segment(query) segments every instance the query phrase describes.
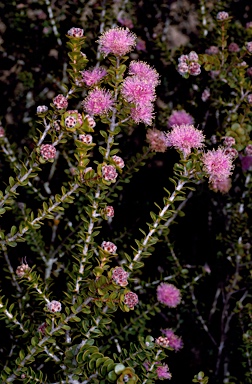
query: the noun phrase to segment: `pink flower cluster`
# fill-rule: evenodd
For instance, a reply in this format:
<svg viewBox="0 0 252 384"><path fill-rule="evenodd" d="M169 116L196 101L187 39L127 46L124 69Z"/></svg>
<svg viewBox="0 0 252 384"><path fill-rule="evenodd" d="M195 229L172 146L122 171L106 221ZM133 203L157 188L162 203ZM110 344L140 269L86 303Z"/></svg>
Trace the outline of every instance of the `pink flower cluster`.
<svg viewBox="0 0 252 384"><path fill-rule="evenodd" d="M85 70L80 72L82 76L83 81L87 86L91 86L96 85L105 75L106 77L107 71L103 68L99 67L91 70Z"/></svg>
<svg viewBox="0 0 252 384"><path fill-rule="evenodd" d="M171 127L175 125L192 124L194 124L194 118L188 113L184 110L173 110L169 118L168 119L168 127Z"/></svg>
<svg viewBox="0 0 252 384"><path fill-rule="evenodd" d="M48 111L48 107L44 105L39 106L37 108L37 112L38 114L47 112Z"/></svg>
<svg viewBox="0 0 252 384"><path fill-rule="evenodd" d="M181 297L180 290L173 285L171 284L165 283L161 283L157 288L157 297L158 301L168 306L168 307L175 308L181 301Z"/></svg>
<svg viewBox="0 0 252 384"><path fill-rule="evenodd" d="M221 11L217 13L216 19L220 21L221 21L225 20L229 18L229 14L228 13L224 11Z"/></svg>
<svg viewBox="0 0 252 384"><path fill-rule="evenodd" d="M131 116L133 120L137 123L143 122L147 125L151 124L153 117L153 103L156 97L155 92L155 88L159 82L159 76L155 69L151 68L147 63L140 61L131 61L129 68L129 76L125 78L125 79L122 85L121 93L125 100L130 103L134 103L134 107L131 110Z"/></svg>
<svg viewBox="0 0 252 384"><path fill-rule="evenodd" d="M235 43L235 42L231 42L233 43L230 43L228 47L228 51L231 53L236 53L240 51L240 49L238 45L238 44Z"/></svg>
<svg viewBox="0 0 252 384"><path fill-rule="evenodd" d="M112 94L109 90L101 89L97 87L96 88L90 91L87 96L83 101L82 103L85 111L91 116L96 115L103 115L107 113L112 109L114 102Z"/></svg>
<svg viewBox="0 0 252 384"><path fill-rule="evenodd" d="M248 144L245 149L245 152L247 156L252 156L252 144Z"/></svg>
<svg viewBox="0 0 252 384"><path fill-rule="evenodd" d="M124 169L125 164L123 159L120 157L116 155L114 155L113 154L112 159L116 164L118 167L122 169L123 167Z"/></svg>
<svg viewBox="0 0 252 384"><path fill-rule="evenodd" d="M178 60L179 62L177 70L183 76L187 75L187 74L195 76L199 75L201 72L201 67L199 63L198 62L198 56L196 52L192 51L187 55L181 55Z"/></svg>
<svg viewBox="0 0 252 384"><path fill-rule="evenodd" d="M164 365L160 365L156 368L156 372L159 380L168 379L169 381L172 377L171 372L170 374L169 368L167 364L162 364Z"/></svg>
<svg viewBox="0 0 252 384"><path fill-rule="evenodd" d="M68 36L76 37L78 38L83 37L84 31L84 30L80 28L72 27L67 33Z"/></svg>
<svg viewBox="0 0 252 384"><path fill-rule="evenodd" d="M53 313L58 312L60 312L62 307L60 302L55 300L52 301L47 304L47 306L48 310Z"/></svg>
<svg viewBox="0 0 252 384"><path fill-rule="evenodd" d="M94 117L92 117L87 114L86 116L85 114L85 120L87 120L90 128L94 128L96 125L96 123L94 119L92 118Z"/></svg>
<svg viewBox="0 0 252 384"><path fill-rule="evenodd" d="M106 57L110 53L120 57L124 55L131 51L136 45L136 35L127 28L114 27L110 29L102 34L98 40L99 46L98 50Z"/></svg>
<svg viewBox="0 0 252 384"><path fill-rule="evenodd" d="M156 343L157 344L161 346L166 348L167 346L168 348L170 343L168 338L166 337L159 336L155 341Z"/></svg>
<svg viewBox="0 0 252 384"><path fill-rule="evenodd" d="M68 104L67 98L64 95L60 94L58 95L53 99L53 103L57 109L63 109L67 108Z"/></svg>
<svg viewBox="0 0 252 384"><path fill-rule="evenodd" d="M112 279L114 280L116 284L121 286L124 287L128 285L128 281L127 280L129 276L129 273L125 271L122 267L115 267L112 273Z"/></svg>
<svg viewBox="0 0 252 384"><path fill-rule="evenodd" d="M49 144L43 144L42 146L41 144L40 153L41 155L45 160L54 159L56 155L56 149L53 145Z"/></svg>
<svg viewBox="0 0 252 384"><path fill-rule="evenodd" d="M117 178L118 174L115 167L111 165L104 165L102 168L102 173L103 177L105 180L115 182L116 178Z"/></svg>
<svg viewBox="0 0 252 384"><path fill-rule="evenodd" d="M114 243L107 241L103 241L101 245L103 249L104 250L112 254L116 253L117 247Z"/></svg>
<svg viewBox="0 0 252 384"><path fill-rule="evenodd" d="M73 116L67 116L65 119L65 126L68 128L73 128L75 127L77 123L77 119Z"/></svg>
<svg viewBox="0 0 252 384"><path fill-rule="evenodd" d="M124 303L131 309L133 309L135 305L137 305L139 300L138 299L138 295L133 292L127 292L124 297Z"/></svg>
<svg viewBox="0 0 252 384"><path fill-rule="evenodd" d="M146 139L150 146L150 148L152 151L159 152L165 152L168 146L169 146L169 142L165 133L155 128L151 129L149 129L147 130Z"/></svg>
<svg viewBox="0 0 252 384"><path fill-rule="evenodd" d="M17 276L21 278L22 277L29 272L31 268L29 267L27 263L22 263L22 265L18 266L16 270L16 272Z"/></svg>
<svg viewBox="0 0 252 384"><path fill-rule="evenodd" d="M114 210L113 206L106 206L106 208L104 210L107 217L112 217L110 218L114 217Z"/></svg>
<svg viewBox="0 0 252 384"><path fill-rule="evenodd" d="M84 124L83 123L82 116L79 112L78 114L78 110L69 110L68 109L67 114L72 115L74 114L75 115L77 119L77 123L80 125Z"/></svg>
<svg viewBox="0 0 252 384"><path fill-rule="evenodd" d="M175 334L172 329L166 329L161 331L163 332L161 333L165 333L164 334L169 341L169 347L173 348L176 351L180 350L183 346L183 342L182 339Z"/></svg>
<svg viewBox="0 0 252 384"><path fill-rule="evenodd" d="M183 124L181 125L173 126L172 130L168 133L167 132L167 137L170 143L170 145L174 146L175 148L183 153L184 157L186 157L190 154L192 149L195 148L202 148L204 144L204 136L202 132L194 127L195 126L187 124Z"/></svg>
<svg viewBox="0 0 252 384"><path fill-rule="evenodd" d="M211 150L207 152L202 156L202 160L205 172L206 172L209 178L209 181L213 188L217 190L218 182L222 181L226 179L231 175L233 167L232 160L233 162L233 157L225 153L225 148L219 148L216 150Z"/></svg>
<svg viewBox="0 0 252 384"><path fill-rule="evenodd" d="M80 134L79 136L79 140L86 144L91 144L93 139L92 135L88 134Z"/></svg>

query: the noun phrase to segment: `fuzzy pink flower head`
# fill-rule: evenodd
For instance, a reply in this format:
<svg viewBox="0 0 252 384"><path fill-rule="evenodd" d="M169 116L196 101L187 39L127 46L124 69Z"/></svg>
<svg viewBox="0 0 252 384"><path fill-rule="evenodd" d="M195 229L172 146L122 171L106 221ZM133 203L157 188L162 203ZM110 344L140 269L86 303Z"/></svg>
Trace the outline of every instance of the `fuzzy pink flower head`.
<svg viewBox="0 0 252 384"><path fill-rule="evenodd" d="M112 278L115 282L118 285L124 287L128 285L128 281L127 280L129 276L129 273L125 271L122 267L115 267L112 273Z"/></svg>
<svg viewBox="0 0 252 384"><path fill-rule="evenodd" d="M169 339L166 337L159 336L155 341L156 343L157 344L161 346L167 348L165 347L169 347Z"/></svg>
<svg viewBox="0 0 252 384"><path fill-rule="evenodd" d="M206 53L210 55L215 55L219 53L219 48L216 46L211 46L205 50L205 54Z"/></svg>
<svg viewBox="0 0 252 384"><path fill-rule="evenodd" d="M227 147L231 147L231 146L235 145L236 142L234 138L230 136L225 136L227 137L224 137L223 145Z"/></svg>
<svg viewBox="0 0 252 384"><path fill-rule="evenodd" d="M86 144L91 144L93 140L93 139L92 135L88 134L80 134L79 136L79 140Z"/></svg>
<svg viewBox="0 0 252 384"><path fill-rule="evenodd" d="M115 167L111 165L106 165L102 167L102 174L104 179L108 181L113 181L114 183L116 179L118 175L118 174Z"/></svg>
<svg viewBox="0 0 252 384"><path fill-rule="evenodd" d="M37 108L37 112L38 114L47 112L48 111L48 107L44 105L39 106Z"/></svg>
<svg viewBox="0 0 252 384"><path fill-rule="evenodd" d="M135 305L137 305L139 300L138 299L138 295L133 292L127 292L124 297L124 303L131 309L133 309Z"/></svg>
<svg viewBox="0 0 252 384"><path fill-rule="evenodd" d="M112 160L115 162L118 167L122 169L123 167L124 169L125 164L123 159L120 157L116 155L114 155L113 157L112 155Z"/></svg>
<svg viewBox="0 0 252 384"><path fill-rule="evenodd" d="M1 125L0 128L0 138L3 138L5 135L5 131L3 127Z"/></svg>
<svg viewBox="0 0 252 384"><path fill-rule="evenodd" d="M211 183L213 183L217 181L221 181L226 179L231 175L233 167L232 161L232 157L225 153L223 148L220 148L216 150L210 150L204 154L203 153L202 160L205 171L209 177L210 184Z"/></svg>
<svg viewBox="0 0 252 384"><path fill-rule="evenodd" d="M196 76L200 74L201 72L201 67L199 63L195 62L191 62L188 67L188 71L190 75Z"/></svg>
<svg viewBox="0 0 252 384"><path fill-rule="evenodd" d="M56 149L53 145L49 144L42 144L40 148L40 153L41 155L45 160L54 159L56 155Z"/></svg>
<svg viewBox="0 0 252 384"><path fill-rule="evenodd" d="M245 154L248 156L252 156L252 144L248 144L245 149Z"/></svg>
<svg viewBox="0 0 252 384"><path fill-rule="evenodd" d="M91 70L87 70L83 71L80 72L82 76L84 82L87 86L91 86L96 85L105 75L106 77L107 71L103 68L99 67Z"/></svg>
<svg viewBox="0 0 252 384"><path fill-rule="evenodd" d="M157 298L159 302L168 306L168 307L175 308L181 301L181 295L180 290L173 285L171 284L165 283L161 283L157 288Z"/></svg>
<svg viewBox="0 0 252 384"><path fill-rule="evenodd" d="M98 40L99 46L99 50L105 57L110 53L116 56L123 56L129 52L135 47L136 43L136 35L127 28L122 28L116 27L110 29L102 34Z"/></svg>
<svg viewBox="0 0 252 384"><path fill-rule="evenodd" d="M223 195L224 194L228 193L231 188L232 184L232 182L231 178L227 178L220 181L215 181L212 185L212 189L216 192L220 191Z"/></svg>
<svg viewBox="0 0 252 384"><path fill-rule="evenodd" d="M142 61L131 61L131 62L129 66L129 74L137 76L141 79L145 81L155 87L159 84L159 76L156 70L146 63Z"/></svg>
<svg viewBox="0 0 252 384"><path fill-rule="evenodd" d="M83 106L85 111L90 115L103 115L107 113L112 109L114 101L111 92L107 90L103 89L95 88L88 93L88 95L83 102Z"/></svg>
<svg viewBox="0 0 252 384"><path fill-rule="evenodd" d="M223 11L219 12L218 11L216 18L216 19L221 21L225 20L229 18L229 14L227 12Z"/></svg>
<svg viewBox="0 0 252 384"><path fill-rule="evenodd" d="M146 139L149 144L152 151L159 152L165 152L168 146L169 146L169 142L165 133L155 128L153 129L148 129L146 136Z"/></svg>
<svg viewBox="0 0 252 384"><path fill-rule="evenodd" d="M137 76L134 76L130 77L126 77L122 85L121 93L124 98L130 103L133 103L141 106L149 103L155 100L156 97L152 84L144 82Z"/></svg>
<svg viewBox="0 0 252 384"><path fill-rule="evenodd" d="M148 104L140 105L136 105L135 107L131 108L130 114L133 121L138 124L142 122L143 123L146 125L151 125L152 123L153 117L154 119L153 104L151 103L146 103Z"/></svg>
<svg viewBox="0 0 252 384"><path fill-rule="evenodd" d="M63 109L67 108L68 104L67 98L64 95L60 94L58 95L53 99L53 103L57 109Z"/></svg>
<svg viewBox="0 0 252 384"><path fill-rule="evenodd" d="M190 124L190 125L194 124L194 118L188 113L184 110L174 110L170 116L168 120L168 127L173 127L171 126L177 125Z"/></svg>
<svg viewBox="0 0 252 384"><path fill-rule="evenodd" d="M162 330L162 331L169 340L169 346L175 350L176 351L181 350L179 349L183 348L183 343L182 339L175 334L172 329L164 329L166 330Z"/></svg>
<svg viewBox="0 0 252 384"><path fill-rule="evenodd" d="M83 37L84 31L83 29L79 28L72 27L67 33L68 36L76 37L78 38Z"/></svg>
<svg viewBox="0 0 252 384"><path fill-rule="evenodd" d="M156 368L156 372L159 380L166 379L170 380L172 377L171 372L170 374L169 368L167 364L162 364L164 365L161 365Z"/></svg>
<svg viewBox="0 0 252 384"><path fill-rule="evenodd" d="M240 49L238 45L234 42L230 43L228 47L228 51L232 53L236 53L240 51Z"/></svg>
<svg viewBox="0 0 252 384"><path fill-rule="evenodd" d="M106 216L111 218L114 217L114 210L113 206L106 206L106 209L105 207L104 211L106 215Z"/></svg>
<svg viewBox="0 0 252 384"><path fill-rule="evenodd" d="M203 92L201 96L201 98L203 102L207 101L210 96L210 91L207 87Z"/></svg>
<svg viewBox="0 0 252 384"><path fill-rule="evenodd" d="M58 301L54 300L50 302L47 305L48 310L53 313L58 312L60 312L62 308L61 303Z"/></svg>
<svg viewBox="0 0 252 384"><path fill-rule="evenodd" d="M248 42L246 44L246 48L250 54L251 52L252 54L252 41Z"/></svg>
<svg viewBox="0 0 252 384"><path fill-rule="evenodd" d="M112 254L116 253L117 247L115 244L109 241L103 241L101 245L104 250Z"/></svg>
<svg viewBox="0 0 252 384"><path fill-rule="evenodd" d="M195 126L187 124L184 124L180 125L175 125L170 132L166 134L170 144L183 153L184 157L188 156L193 148L202 148L204 145L204 136L202 132L194 127Z"/></svg>

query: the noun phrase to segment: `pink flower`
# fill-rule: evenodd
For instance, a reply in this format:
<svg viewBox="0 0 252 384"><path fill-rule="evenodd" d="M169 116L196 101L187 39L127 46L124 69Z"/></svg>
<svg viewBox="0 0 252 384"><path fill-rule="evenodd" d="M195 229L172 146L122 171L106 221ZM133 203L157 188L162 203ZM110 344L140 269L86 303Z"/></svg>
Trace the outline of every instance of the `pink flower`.
<svg viewBox="0 0 252 384"><path fill-rule="evenodd" d="M246 23L246 29L248 29L252 28L252 21L250 21Z"/></svg>
<svg viewBox="0 0 252 384"><path fill-rule="evenodd" d="M65 126L68 128L74 128L77 123L77 119L73 116L67 116L65 119Z"/></svg>
<svg viewBox="0 0 252 384"><path fill-rule="evenodd" d="M157 344L161 346L167 348L165 347L169 347L169 341L167 337L164 337L160 336L155 340L156 344Z"/></svg>
<svg viewBox="0 0 252 384"><path fill-rule="evenodd" d="M228 193L231 188L232 184L232 182L231 178L226 178L226 179L219 181L215 181L213 185L212 184L212 189L216 192L218 191L224 194Z"/></svg>
<svg viewBox="0 0 252 384"><path fill-rule="evenodd" d="M153 109L153 105L152 103L148 103L144 105L138 105L132 108L130 112L131 113L131 117L135 123L139 124L141 122L147 125L151 125L154 117Z"/></svg>
<svg viewBox="0 0 252 384"><path fill-rule="evenodd" d="M248 99L249 104L252 104L252 93L247 96L247 101Z"/></svg>
<svg viewBox="0 0 252 384"><path fill-rule="evenodd" d="M150 67L147 63L140 61L131 61L130 65L129 66L129 74L137 76L141 79L145 81L149 84L152 84L153 87L156 87L159 83L159 76L156 70L155 69Z"/></svg>
<svg viewBox="0 0 252 384"><path fill-rule="evenodd" d="M117 21L123 26L128 28L132 28L134 27L133 23L131 19L128 19L124 18L126 19L119 18Z"/></svg>
<svg viewBox="0 0 252 384"><path fill-rule="evenodd" d="M68 109L67 114L72 115L74 114L76 116L78 124L81 125L83 124L82 116L79 112L78 114L78 110L69 110Z"/></svg>
<svg viewBox="0 0 252 384"><path fill-rule="evenodd" d="M215 182L218 182L226 179L231 175L233 166L232 163L232 159L229 155L225 154L224 149L220 148L218 149L209 151L202 156L202 160L205 172L208 174L210 183L211 183L215 186Z"/></svg>
<svg viewBox="0 0 252 384"><path fill-rule="evenodd" d="M227 155L231 157L233 159L237 157L238 156L238 152L235 148L227 147L223 149L225 150L224 151L225 155Z"/></svg>
<svg viewBox="0 0 252 384"><path fill-rule="evenodd" d="M157 367L156 370L157 375L159 380L165 379L169 379L170 380L172 376L170 372L169 373L169 368L167 364L163 364L163 365Z"/></svg>
<svg viewBox="0 0 252 384"><path fill-rule="evenodd" d="M168 126L171 127L175 125L192 124L194 123L194 120L192 116L184 110L174 110L168 120Z"/></svg>
<svg viewBox="0 0 252 384"><path fill-rule="evenodd" d="M112 155L112 160L115 162L118 167L122 169L125 165L125 164L122 158L118 156L114 155L113 157Z"/></svg>
<svg viewBox="0 0 252 384"><path fill-rule="evenodd" d="M138 302L138 298L137 294L136 294L132 292L127 292L124 297L124 302L129 308L133 309L136 304L137 306Z"/></svg>
<svg viewBox="0 0 252 384"><path fill-rule="evenodd" d="M252 144L248 144L245 149L245 152L247 156L252 156Z"/></svg>
<svg viewBox="0 0 252 384"><path fill-rule="evenodd" d="M88 95L83 102L83 105L84 109L88 114L93 115L102 115L108 113L108 111L112 109L114 101L113 100L112 94L110 91L102 89L96 88L91 91L90 91Z"/></svg>
<svg viewBox="0 0 252 384"><path fill-rule="evenodd" d="M174 334L173 330L171 329L164 329L166 330L162 330L162 331L169 340L169 346L175 350L176 351L180 350L183 346L183 343L181 338Z"/></svg>
<svg viewBox="0 0 252 384"><path fill-rule="evenodd" d="M41 156L46 160L50 159L54 159L56 155L56 150L54 146L50 144L43 144L42 146L41 144L40 152Z"/></svg>
<svg viewBox="0 0 252 384"><path fill-rule="evenodd" d="M188 71L190 75L196 76L200 74L201 72L201 67L199 63L195 62L191 62L188 67Z"/></svg>
<svg viewBox="0 0 252 384"><path fill-rule="evenodd" d="M204 140L204 136L201 131L197 129L192 125L187 124L183 124L181 125L177 125L173 126L171 132L167 133L167 137L171 145L175 147L175 148L183 153L184 157L188 156L191 152L191 149L196 148L202 148L204 144L203 145Z"/></svg>
<svg viewBox="0 0 252 384"><path fill-rule="evenodd" d="M82 76L83 80L87 86L92 86L97 84L107 73L105 69L100 67L99 68L95 68L92 70L87 70L80 72Z"/></svg>
<svg viewBox="0 0 252 384"><path fill-rule="evenodd" d="M187 63L189 59L188 55L183 55L185 54L181 55L178 59L178 62L181 63Z"/></svg>
<svg viewBox="0 0 252 384"><path fill-rule="evenodd" d="M92 135L88 134L83 134L79 135L79 140L86 144L91 144L93 139Z"/></svg>
<svg viewBox="0 0 252 384"><path fill-rule="evenodd" d="M169 142L165 133L154 128L155 129L148 129L146 136L147 141L150 145L151 150L157 152L165 152L168 146L169 146Z"/></svg>
<svg viewBox="0 0 252 384"><path fill-rule="evenodd" d="M252 155L248 155L250 156L245 156L241 157L241 160L242 170L245 171L252 169Z"/></svg>
<svg viewBox="0 0 252 384"><path fill-rule="evenodd" d="M114 183L118 175L114 166L110 165L106 165L102 167L102 174L104 179L108 181L113 181Z"/></svg>
<svg viewBox="0 0 252 384"><path fill-rule="evenodd" d="M87 120L90 128L94 128L96 125L96 123L94 119L92 119L94 118L88 115L85 115L85 120Z"/></svg>
<svg viewBox="0 0 252 384"><path fill-rule="evenodd" d="M252 53L252 41L246 43L246 47L249 53Z"/></svg>
<svg viewBox="0 0 252 384"><path fill-rule="evenodd" d="M102 34L98 41L99 45L100 45L99 50L106 57L110 52L116 56L122 56L126 54L131 51L136 44L136 35L127 28L123 28L115 27L117 28L112 28Z"/></svg>
<svg viewBox="0 0 252 384"><path fill-rule="evenodd" d="M112 254L116 253L117 247L114 243L107 241L103 241L101 245L104 250Z"/></svg>
<svg viewBox="0 0 252 384"><path fill-rule="evenodd" d="M118 285L124 287L128 285L128 281L127 280L129 276L129 273L125 271L122 267L115 267L115 268L112 273L112 278L115 282Z"/></svg>
<svg viewBox="0 0 252 384"><path fill-rule="evenodd" d="M219 12L218 11L217 18L216 16L217 20L222 20L220 21L226 20L229 16L229 14L227 12L223 11Z"/></svg>
<svg viewBox="0 0 252 384"><path fill-rule="evenodd" d="M38 332L39 332L44 336L45 335L45 331L47 327L47 323L43 322L38 328Z"/></svg>
<svg viewBox="0 0 252 384"><path fill-rule="evenodd" d="M227 137L224 137L223 145L227 147L231 147L231 146L235 145L236 142L234 138L230 136L225 136Z"/></svg>
<svg viewBox="0 0 252 384"><path fill-rule="evenodd" d="M27 274L30 270L31 268L29 267L27 263L22 263L22 265L18 266L16 270L16 273L18 277L22 277Z"/></svg>
<svg viewBox="0 0 252 384"><path fill-rule="evenodd" d="M53 313L58 312L60 312L62 307L60 302L58 301L52 300L54 301L49 302L47 305L48 310Z"/></svg>
<svg viewBox="0 0 252 384"><path fill-rule="evenodd" d="M183 75L187 74L189 69L187 63L183 62L180 62L178 65L177 71L178 69L179 74L183 76Z"/></svg>
<svg viewBox="0 0 252 384"><path fill-rule="evenodd" d="M168 307L175 308L181 301L181 297L180 290L175 287L174 285L166 283L162 283L158 286L157 291L157 297L158 301L168 306Z"/></svg>
<svg viewBox="0 0 252 384"><path fill-rule="evenodd" d="M239 52L240 50L239 46L234 42L233 42L229 44L228 48L229 52L234 53Z"/></svg>
<svg viewBox="0 0 252 384"><path fill-rule="evenodd" d="M83 29L79 28L72 27L67 33L68 36L76 37L78 38L83 37L84 31Z"/></svg>
<svg viewBox="0 0 252 384"><path fill-rule="evenodd" d="M146 45L145 41L140 38L137 38L136 49L136 50L141 51L146 51Z"/></svg>
<svg viewBox="0 0 252 384"><path fill-rule="evenodd" d="M144 82L137 76L133 76L131 77L127 77L124 81L122 85L121 93L124 98L130 103L134 103L138 105L142 105L147 104L155 100L156 97L153 88L152 84L145 82Z"/></svg>
<svg viewBox="0 0 252 384"><path fill-rule="evenodd" d="M191 61L198 61L199 57L198 59L198 55L195 51L191 51L188 55L188 60Z"/></svg>
<svg viewBox="0 0 252 384"><path fill-rule="evenodd" d="M68 104L67 98L64 95L60 94L58 95L53 99L53 103L57 109L63 109L67 108Z"/></svg>

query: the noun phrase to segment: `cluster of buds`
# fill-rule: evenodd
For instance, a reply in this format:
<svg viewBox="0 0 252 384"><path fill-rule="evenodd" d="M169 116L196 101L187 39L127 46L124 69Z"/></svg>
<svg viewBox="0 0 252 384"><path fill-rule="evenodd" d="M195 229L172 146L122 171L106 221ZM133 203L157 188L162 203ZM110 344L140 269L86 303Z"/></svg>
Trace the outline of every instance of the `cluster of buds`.
<svg viewBox="0 0 252 384"><path fill-rule="evenodd" d="M58 132L61 130L60 120L57 120L53 121L53 127L57 133Z"/></svg>
<svg viewBox="0 0 252 384"><path fill-rule="evenodd" d="M106 165L102 167L102 175L104 179L108 181L113 181L114 183L118 175L114 166L110 165Z"/></svg>
<svg viewBox="0 0 252 384"><path fill-rule="evenodd" d="M247 156L252 156L252 144L248 144L245 149L245 152Z"/></svg>
<svg viewBox="0 0 252 384"><path fill-rule="evenodd" d="M86 119L88 123L90 128L94 128L96 125L96 124L95 120L91 116L87 114L86 116L85 114L85 121Z"/></svg>
<svg viewBox="0 0 252 384"><path fill-rule="evenodd" d="M70 36L74 37L79 38L83 37L84 31L84 30L80 28L72 27L67 33L68 36Z"/></svg>
<svg viewBox="0 0 252 384"><path fill-rule="evenodd" d="M117 267L113 270L112 274L112 278L115 282L118 285L124 287L128 285L128 281L127 280L129 276L129 273L125 271L122 267Z"/></svg>
<svg viewBox="0 0 252 384"><path fill-rule="evenodd" d="M133 309L135 305L137 305L139 300L138 299L138 295L133 292L127 292L124 297L124 304L125 304L131 309Z"/></svg>
<svg viewBox="0 0 252 384"><path fill-rule="evenodd" d="M223 145L225 146L224 153L232 158L234 158L238 156L238 152L235 148L231 148L235 145L236 142L234 138L230 136L225 136L227 137L224 137Z"/></svg>
<svg viewBox="0 0 252 384"><path fill-rule="evenodd" d="M201 73L201 67L199 63L198 62L199 59L197 53L193 51L192 51L187 55L181 55L178 60L179 61L178 68L177 68L179 73L183 76L186 77L189 75L197 76L198 75Z"/></svg>
<svg viewBox="0 0 252 384"><path fill-rule="evenodd" d="M113 206L106 206L106 209L105 207L104 212L106 216L111 218L114 217L114 210Z"/></svg>
<svg viewBox="0 0 252 384"><path fill-rule="evenodd" d="M47 304L47 306L48 310L53 313L58 312L60 312L62 307L60 302L55 300L52 301Z"/></svg>
<svg viewBox="0 0 252 384"><path fill-rule="evenodd" d="M48 111L48 107L44 105L40 105L42 106L38 106L37 109L37 113L39 114L44 113Z"/></svg>
<svg viewBox="0 0 252 384"><path fill-rule="evenodd" d="M67 99L64 95L60 94L58 95L53 99L53 103L57 109L66 109L68 105L68 103Z"/></svg>
<svg viewBox="0 0 252 384"><path fill-rule="evenodd" d="M41 156L46 160L54 159L56 155L56 150L54 146L50 144L43 144L42 146L41 144L40 152Z"/></svg>
<svg viewBox="0 0 252 384"><path fill-rule="evenodd" d="M65 125L67 128L71 128L70 129L75 127L77 123L77 119L73 116L67 116L65 119Z"/></svg>
<svg viewBox="0 0 252 384"><path fill-rule="evenodd" d="M103 250L107 251L107 252L112 254L116 253L117 247L115 244L109 241L103 241L101 245L103 249Z"/></svg>
<svg viewBox="0 0 252 384"><path fill-rule="evenodd" d="M31 268L29 267L27 263L22 263L22 265L18 266L16 270L16 272L17 276L21 278L29 272Z"/></svg>
<svg viewBox="0 0 252 384"><path fill-rule="evenodd" d="M224 11L220 11L219 13L218 11L216 18L218 21L222 21L227 19L229 18L229 14L228 13Z"/></svg>
<svg viewBox="0 0 252 384"><path fill-rule="evenodd" d="M118 167L122 169L123 168L125 164L123 159L121 157L114 155L113 157L112 155L112 160L115 162Z"/></svg>
<svg viewBox="0 0 252 384"><path fill-rule="evenodd" d="M163 347L169 347L170 342L168 338L167 337L163 337L161 336L157 338L155 342L157 342L155 343Z"/></svg>
<svg viewBox="0 0 252 384"><path fill-rule="evenodd" d="M88 134L80 134L79 136L79 140L86 144L91 144L93 139L92 135Z"/></svg>

